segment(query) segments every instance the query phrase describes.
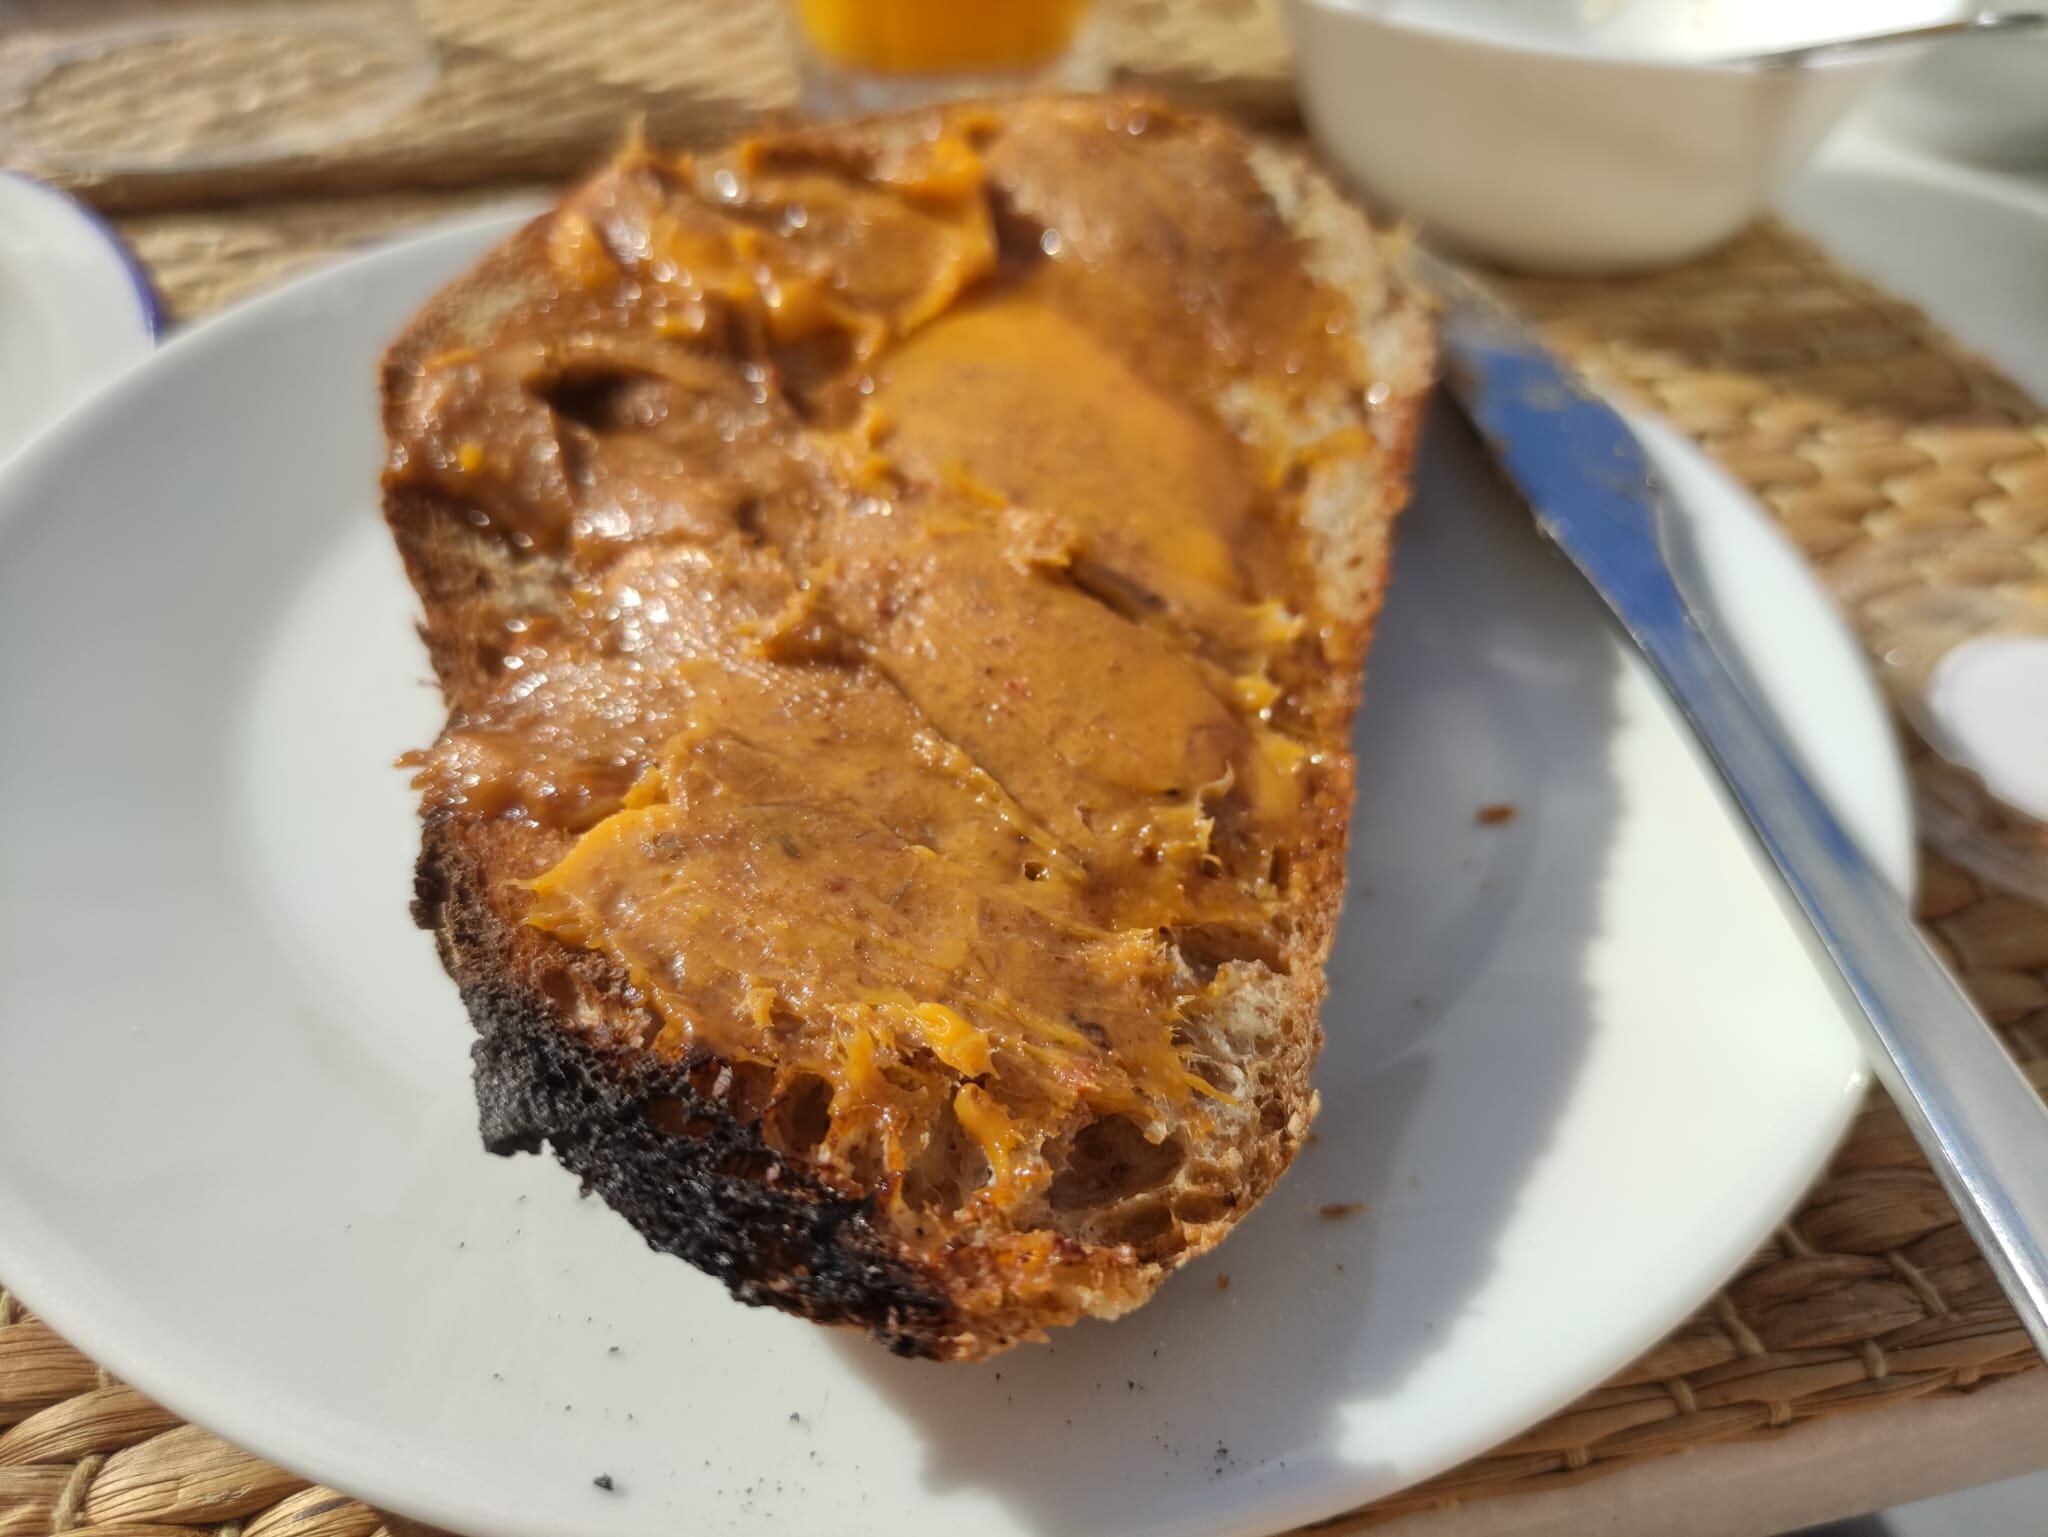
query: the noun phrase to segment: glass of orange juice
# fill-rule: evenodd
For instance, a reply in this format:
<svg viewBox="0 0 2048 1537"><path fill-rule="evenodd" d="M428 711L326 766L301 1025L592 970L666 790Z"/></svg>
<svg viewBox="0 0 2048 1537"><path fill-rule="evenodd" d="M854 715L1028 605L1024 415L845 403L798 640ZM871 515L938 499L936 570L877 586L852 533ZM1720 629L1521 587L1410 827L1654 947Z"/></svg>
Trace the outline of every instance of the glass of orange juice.
<svg viewBox="0 0 2048 1537"><path fill-rule="evenodd" d="M1088 89L1102 82L1088 37L1092 0L790 0L807 111L821 116L873 112L960 96L997 95L1034 88Z"/></svg>

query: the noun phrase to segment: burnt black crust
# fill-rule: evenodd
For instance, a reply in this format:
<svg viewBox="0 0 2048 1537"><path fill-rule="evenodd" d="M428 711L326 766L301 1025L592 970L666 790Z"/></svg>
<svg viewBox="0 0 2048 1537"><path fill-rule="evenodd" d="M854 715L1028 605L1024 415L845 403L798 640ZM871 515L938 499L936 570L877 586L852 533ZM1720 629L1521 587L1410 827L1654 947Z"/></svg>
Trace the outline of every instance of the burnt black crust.
<svg viewBox="0 0 2048 1537"><path fill-rule="evenodd" d="M539 994L504 980L462 984L461 994L479 1035L472 1049L482 1139L488 1151L503 1155L540 1151L544 1144L657 1250L675 1255L719 1278L740 1302L777 1307L817 1322L861 1327L898 1355L943 1358L958 1326L952 1306L910 1265L876 1221L870 1201L846 1198L768 1148L757 1127L692 1089L688 1066L601 1051L562 1027ZM430 842L419 863L415 917L435 934L451 974L464 978L463 903L451 902ZM650 1117L651 1105L672 1099L690 1134L660 1129Z"/></svg>

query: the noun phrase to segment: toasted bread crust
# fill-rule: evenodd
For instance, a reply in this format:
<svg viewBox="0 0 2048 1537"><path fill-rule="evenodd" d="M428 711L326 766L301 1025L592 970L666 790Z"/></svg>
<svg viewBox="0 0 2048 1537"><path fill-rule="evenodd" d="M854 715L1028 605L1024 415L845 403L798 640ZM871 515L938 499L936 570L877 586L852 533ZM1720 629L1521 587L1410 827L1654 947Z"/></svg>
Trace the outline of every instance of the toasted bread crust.
<svg viewBox="0 0 2048 1537"><path fill-rule="evenodd" d="M543 1144L658 1248L719 1277L743 1303L774 1305L818 1322L863 1325L898 1354L935 1355L958 1328L950 1301L901 1255L864 1200L853 1199L775 1157L753 1126L692 1086L693 1062L660 1065L647 1053L606 1052L563 1030L558 1006L499 960L508 937L481 890L490 877L452 840L430 831L418 867L414 916L434 934L479 1036L472 1049L482 1137L487 1150L503 1155L541 1151ZM703 1128L692 1137L665 1136L650 1124L646 1108L661 1098L679 1101Z"/></svg>
<svg viewBox="0 0 2048 1537"><path fill-rule="evenodd" d="M1324 961L1341 905L1350 773L1331 773L1298 857L1293 933L1280 971L1232 963L1233 1004L1217 1035L1241 1053L1247 1113L1227 1140L1201 1151L1210 1217L1176 1224L1172 1239L1149 1252L1058 1237L1056 1280L1027 1285L964 1237L938 1252L913 1253L879 1215L874 1195L775 1151L729 1091L730 1075L707 1053L664 1065L639 1048L641 1008L602 956L570 950L526 924L506 876L542 867L567 846L562 834L434 814L425 826L413 912L435 939L479 1033L473 1051L483 1139L493 1153L551 1150L656 1247L718 1276L740 1300L868 1330L900 1355L975 1359L1084 1315L1114 1315L1144 1300L1177 1265L1216 1244L1280 1177L1304 1139L1315 1104L1308 1073L1319 1046ZM1376 377L1387 389L1373 419L1377 450L1353 464L1333 466L1314 496L1319 575L1342 633L1333 650L1362 662L1386 578L1391 523L1405 498L1432 363L1420 312L1393 286L1366 223L1300 158L1205 123L1247 159L1312 254L1320 277L1351 295ZM484 687L485 667L466 621L474 600L519 580L495 552L428 493L394 484L385 510L428 616L423 630L443 689L455 707ZM537 222L432 301L386 358L387 416L422 359L473 341L536 283L543 260ZM660 1131L650 1115L656 1105L691 1128L686 1137Z"/></svg>

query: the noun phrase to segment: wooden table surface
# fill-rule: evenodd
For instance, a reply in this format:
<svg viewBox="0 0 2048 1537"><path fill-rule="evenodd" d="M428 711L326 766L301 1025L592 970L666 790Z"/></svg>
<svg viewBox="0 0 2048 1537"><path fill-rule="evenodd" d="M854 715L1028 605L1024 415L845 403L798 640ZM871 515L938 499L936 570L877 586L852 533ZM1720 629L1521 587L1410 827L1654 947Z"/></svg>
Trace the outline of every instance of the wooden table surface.
<svg viewBox="0 0 2048 1537"><path fill-rule="evenodd" d="M1767 1439L1698 1448L1566 1489L1481 1500L1371 1526L1374 1537L1760 1537L1768 1537L2048 1468L2048 1373L2035 1371L1971 1394L1870 1413L1813 1421ZM2048 1532L2048 1510L2031 1532ZM1347 1531L1341 1524L1319 1530L1327 1534Z"/></svg>

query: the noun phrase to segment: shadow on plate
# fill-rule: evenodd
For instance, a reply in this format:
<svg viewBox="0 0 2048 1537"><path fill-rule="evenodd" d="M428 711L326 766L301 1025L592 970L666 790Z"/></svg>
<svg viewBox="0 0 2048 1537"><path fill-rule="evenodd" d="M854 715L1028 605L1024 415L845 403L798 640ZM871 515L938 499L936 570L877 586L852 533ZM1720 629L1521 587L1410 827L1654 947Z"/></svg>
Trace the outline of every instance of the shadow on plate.
<svg viewBox="0 0 2048 1537"><path fill-rule="evenodd" d="M1030 1532L1213 1531L1245 1519L1307 1520L1366 1483L1391 1488L1400 1466L1347 1424L1352 1409L1395 1398L1440 1348L1493 1268L1495 1246L1576 1076L1593 1018L1580 958L1597 927L1601 877L1620 801L1605 758L1619 668L1610 633L1457 422L1434 429L1415 510L1410 514L1354 740L1361 767L1347 909L1332 959L1318 1134L1285 1180L1219 1251L1191 1264L1148 1306L1116 1324L1086 1324L983 1365L950 1367L891 1359L859 1339L836 1342L850 1364L881 1389L923 1438L925 1479L933 1491L990 1493ZM1512 819L1482 824L1479 808L1513 805ZM1363 1212L1333 1220L1321 1208L1356 1201Z"/></svg>

